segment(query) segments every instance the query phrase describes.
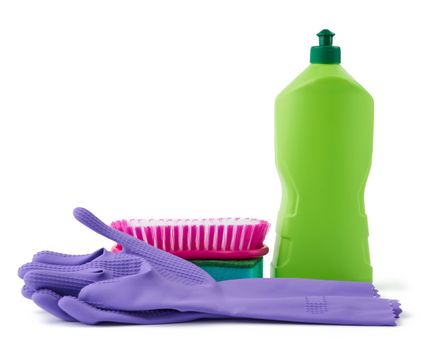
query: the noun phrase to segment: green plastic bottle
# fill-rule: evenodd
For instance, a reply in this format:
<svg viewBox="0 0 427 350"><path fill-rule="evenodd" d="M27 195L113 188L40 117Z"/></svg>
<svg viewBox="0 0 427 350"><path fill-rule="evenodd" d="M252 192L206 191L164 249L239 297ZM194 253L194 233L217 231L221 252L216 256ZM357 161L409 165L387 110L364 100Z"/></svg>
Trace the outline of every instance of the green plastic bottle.
<svg viewBox="0 0 427 350"><path fill-rule="evenodd" d="M275 105L275 139L276 163L282 185L282 200L277 222L277 235L272 267L272 277L291 277L335 280L372 281L372 269L369 256L367 219L364 208L364 191L371 164L373 137L373 118L374 104L371 95L340 66L340 48L332 45L333 32L322 30L319 35L319 45L311 48L310 65L287 87L277 97Z"/></svg>

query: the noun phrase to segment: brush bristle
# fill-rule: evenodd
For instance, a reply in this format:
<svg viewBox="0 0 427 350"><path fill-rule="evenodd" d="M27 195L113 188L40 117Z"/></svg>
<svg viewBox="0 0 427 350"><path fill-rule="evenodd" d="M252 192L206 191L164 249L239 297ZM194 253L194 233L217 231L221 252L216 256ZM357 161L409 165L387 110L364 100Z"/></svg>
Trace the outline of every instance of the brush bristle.
<svg viewBox="0 0 427 350"><path fill-rule="evenodd" d="M173 253L198 251L201 252L243 252L255 250L263 248L263 242L270 226L267 221L254 219L227 218L222 219L182 220L126 220L116 221L112 223L112 227L158 248Z"/></svg>

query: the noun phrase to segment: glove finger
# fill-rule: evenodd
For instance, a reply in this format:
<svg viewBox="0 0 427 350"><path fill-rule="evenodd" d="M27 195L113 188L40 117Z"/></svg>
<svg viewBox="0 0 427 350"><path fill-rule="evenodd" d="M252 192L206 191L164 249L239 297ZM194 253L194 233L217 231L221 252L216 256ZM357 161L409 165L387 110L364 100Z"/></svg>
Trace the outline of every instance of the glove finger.
<svg viewBox="0 0 427 350"><path fill-rule="evenodd" d="M83 264L79 265L50 264L36 261L25 264L20 267L18 271L18 276L22 278L31 271L38 270L42 270L64 272L75 272L84 270L89 268L106 269L113 273L113 277L118 277L137 273L139 270L141 265L145 260L141 257L133 254L123 253L112 253L104 250L103 254ZM92 254L93 257L96 256Z"/></svg>
<svg viewBox="0 0 427 350"><path fill-rule="evenodd" d="M54 292L50 290L46 289L35 291L32 295L32 299L34 303L42 309L60 319L66 321L71 322L75 322L77 321L61 309L58 305L58 303L61 298L61 296Z"/></svg>
<svg viewBox="0 0 427 350"><path fill-rule="evenodd" d="M35 291L34 289L29 287L30 286L24 285L21 290L21 293L25 298L30 299L31 299L33 294Z"/></svg>
<svg viewBox="0 0 427 350"><path fill-rule="evenodd" d="M103 248L89 254L77 255L65 254L56 252L48 251L42 251L35 254L33 258L32 262L57 265L82 265L87 263L107 253L107 251Z"/></svg>
<svg viewBox="0 0 427 350"><path fill-rule="evenodd" d="M187 285L211 284L216 282L206 271L188 261L166 252L159 249L113 228L104 223L90 212L83 208L75 208L73 212L76 219L83 224L97 233L114 241L122 245L126 252L131 252L144 258L166 278Z"/></svg>
<svg viewBox="0 0 427 350"><path fill-rule="evenodd" d="M145 325L156 324L179 323L191 321L204 318L221 318L221 316L190 312L181 312L174 310L151 310L135 312L126 312L114 310L106 310L97 308L89 304L74 297L62 297L58 304L62 310L80 322L91 325L95 324L104 323L134 324Z"/></svg>
<svg viewBox="0 0 427 350"><path fill-rule="evenodd" d="M37 270L31 271L25 274L24 279L27 288L34 290L48 289L63 296L68 295L77 296L82 288L92 283L105 280L112 278L112 273L107 270L97 269L86 269L86 270L71 272L54 271L44 270Z"/></svg>
<svg viewBox="0 0 427 350"><path fill-rule="evenodd" d="M26 273L33 270L39 270L74 271L90 267L93 265L99 265L102 260L110 258L111 252L109 252L103 248L102 248L92 253L84 255L71 255L48 251L42 251L35 254L32 261L21 266L18 270L18 277L23 278Z"/></svg>

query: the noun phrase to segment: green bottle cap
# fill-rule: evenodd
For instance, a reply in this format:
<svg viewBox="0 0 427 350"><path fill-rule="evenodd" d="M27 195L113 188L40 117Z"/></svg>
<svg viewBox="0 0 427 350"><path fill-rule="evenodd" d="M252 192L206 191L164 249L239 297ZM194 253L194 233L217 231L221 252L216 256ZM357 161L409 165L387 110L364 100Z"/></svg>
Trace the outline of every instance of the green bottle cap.
<svg viewBox="0 0 427 350"><path fill-rule="evenodd" d="M316 34L319 38L319 46L315 46L311 47L310 56L310 63L319 64L339 64L341 61L341 54L340 47L332 46L334 33L327 29L325 29Z"/></svg>

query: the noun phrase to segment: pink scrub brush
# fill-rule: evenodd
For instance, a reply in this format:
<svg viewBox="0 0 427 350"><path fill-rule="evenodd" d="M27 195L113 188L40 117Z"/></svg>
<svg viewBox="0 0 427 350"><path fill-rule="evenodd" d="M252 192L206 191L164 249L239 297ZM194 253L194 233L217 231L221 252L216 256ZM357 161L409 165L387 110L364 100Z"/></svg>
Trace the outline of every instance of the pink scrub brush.
<svg viewBox="0 0 427 350"><path fill-rule="evenodd" d="M220 259L224 260L237 259L249 259L261 257L268 253L268 247L262 244L270 225L267 221L254 219L226 218L219 219L185 220L124 220L112 222L111 227L144 241L149 244L185 259ZM116 245L112 251L120 251L122 246Z"/></svg>

